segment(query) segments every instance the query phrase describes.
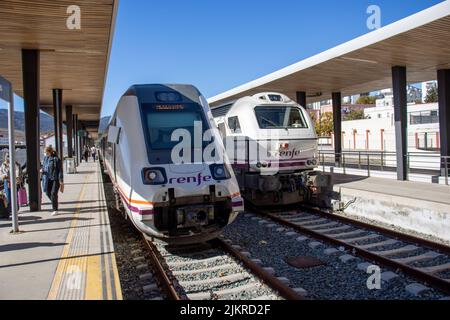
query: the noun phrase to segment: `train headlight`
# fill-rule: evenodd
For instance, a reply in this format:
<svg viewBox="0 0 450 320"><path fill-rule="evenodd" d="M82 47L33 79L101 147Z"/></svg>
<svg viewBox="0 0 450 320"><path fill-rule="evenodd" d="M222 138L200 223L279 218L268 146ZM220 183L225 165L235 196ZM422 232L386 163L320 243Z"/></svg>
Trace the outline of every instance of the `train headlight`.
<svg viewBox="0 0 450 320"><path fill-rule="evenodd" d="M224 164L214 164L210 166L210 170L212 175L215 180L226 180L231 178L231 176L228 170Z"/></svg>
<svg viewBox="0 0 450 320"><path fill-rule="evenodd" d="M210 221L214 220L214 206L213 208L212 206L208 208L208 218Z"/></svg>
<svg viewBox="0 0 450 320"><path fill-rule="evenodd" d="M183 225L185 220L185 211L182 209L178 209L177 212L177 225Z"/></svg>
<svg viewBox="0 0 450 320"><path fill-rule="evenodd" d="M143 183L146 185L157 185L166 184L167 180L166 173L164 168L144 168L142 172Z"/></svg>

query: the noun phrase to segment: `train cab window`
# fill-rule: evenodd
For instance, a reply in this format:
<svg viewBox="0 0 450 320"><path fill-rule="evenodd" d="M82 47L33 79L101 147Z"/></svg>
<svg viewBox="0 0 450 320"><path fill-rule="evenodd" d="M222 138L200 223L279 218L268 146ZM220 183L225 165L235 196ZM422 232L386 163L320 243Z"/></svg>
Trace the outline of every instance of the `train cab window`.
<svg viewBox="0 0 450 320"><path fill-rule="evenodd" d="M264 106L259 106L255 108L255 114L260 128L263 129L299 129L308 128L308 127L301 109L293 106L272 106L268 107Z"/></svg>
<svg viewBox="0 0 450 320"><path fill-rule="evenodd" d="M228 120L228 125L232 133L237 134L242 132L241 129L239 120L237 116L233 117L230 117Z"/></svg>
<svg viewBox="0 0 450 320"><path fill-rule="evenodd" d="M147 104L143 103L142 107L145 133L147 137L151 150L170 150L181 141L172 141L172 135L176 129L184 129L189 132L192 140L190 145L194 146L194 135L195 125L201 125L202 133L203 134L209 129L208 125L203 114L202 108L196 104L171 104L167 105Z"/></svg>

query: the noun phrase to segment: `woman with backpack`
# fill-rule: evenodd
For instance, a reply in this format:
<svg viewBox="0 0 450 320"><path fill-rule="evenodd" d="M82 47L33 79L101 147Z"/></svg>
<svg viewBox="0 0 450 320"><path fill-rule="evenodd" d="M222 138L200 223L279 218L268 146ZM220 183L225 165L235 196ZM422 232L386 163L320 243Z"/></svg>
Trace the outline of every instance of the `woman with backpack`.
<svg viewBox="0 0 450 320"><path fill-rule="evenodd" d="M64 179L62 162L59 158L55 150L51 147L47 147L45 150L46 157L44 159L44 163L42 171L43 175L45 175L45 188L44 190L47 196L52 202L52 207L53 211L52 216L56 216L58 213L58 193L59 191L63 192L64 188Z"/></svg>

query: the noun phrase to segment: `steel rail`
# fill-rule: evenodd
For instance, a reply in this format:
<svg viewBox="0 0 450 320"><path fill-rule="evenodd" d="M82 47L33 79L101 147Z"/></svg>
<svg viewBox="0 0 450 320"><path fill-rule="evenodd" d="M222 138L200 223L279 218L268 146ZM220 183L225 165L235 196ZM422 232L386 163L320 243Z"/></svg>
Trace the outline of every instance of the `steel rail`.
<svg viewBox="0 0 450 320"><path fill-rule="evenodd" d="M155 271L156 271L156 275L162 288L166 293L171 300L188 300L187 297L179 293L177 289L179 286L174 283L174 280L169 277L166 270L161 262L162 258L159 253L155 245L143 235L142 235L144 242L149 250L150 254L151 261Z"/></svg>
<svg viewBox="0 0 450 320"><path fill-rule="evenodd" d="M262 282L268 286L276 292L282 297L287 300L302 300L306 298L299 294L274 276L266 271L260 266L253 262L247 257L238 251L221 239L220 238L208 242L213 246L220 248L226 253L233 257L243 264L246 268ZM150 240L143 236L146 245L150 252L151 261L156 273L156 275L162 288L171 300L189 300L186 295L180 293L184 291L182 287L178 285L176 279L173 277L169 276L167 270L161 262L163 259L155 245Z"/></svg>
<svg viewBox="0 0 450 320"><path fill-rule="evenodd" d="M253 211L274 221L280 224L312 237L330 244L343 247L349 250L354 254L382 265L386 266L395 270L400 270L404 273L417 279L428 283L434 287L439 289L448 294L450 294L450 283L446 280L425 272L418 269L377 254L373 252L360 248L356 245L353 245L343 241L312 230L276 216L265 210L253 208ZM347 224L353 224L358 225L351 220ZM400 238L402 236L397 234L395 235ZM327 215L331 220L333 219Z"/></svg>
<svg viewBox="0 0 450 320"><path fill-rule="evenodd" d="M220 247L225 251L244 264L244 266L248 269L261 280L272 289L280 294L284 299L289 300L305 300L306 298L295 291L290 287L265 270L260 266L252 261L246 256L231 246L223 240L219 238L211 241L212 244L215 244Z"/></svg>
<svg viewBox="0 0 450 320"><path fill-rule="evenodd" d="M401 232L388 229L384 227L370 224L362 221L356 220L338 215L334 214L324 211L319 208L312 207L304 205L298 207L302 210L308 211L315 214L344 223L349 224L355 225L366 229L384 234L389 236L398 238L404 242L408 242L412 243L419 244L424 247L427 247L436 251L440 251L440 252L450 256L450 247L443 244L441 244L425 239L415 236L406 234Z"/></svg>

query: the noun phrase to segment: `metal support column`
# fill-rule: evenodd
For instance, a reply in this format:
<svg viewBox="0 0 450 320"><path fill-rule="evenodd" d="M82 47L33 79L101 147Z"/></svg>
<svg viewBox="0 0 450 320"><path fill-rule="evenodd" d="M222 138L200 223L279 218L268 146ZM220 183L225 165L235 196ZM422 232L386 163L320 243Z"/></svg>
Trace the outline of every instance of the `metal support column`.
<svg viewBox="0 0 450 320"><path fill-rule="evenodd" d="M29 192L28 191L30 211L33 212L40 211L41 207L40 168L40 115L40 54L38 50L34 50L22 49L22 67L23 89L24 110L26 143L27 165Z"/></svg>
<svg viewBox="0 0 450 320"><path fill-rule="evenodd" d="M333 92L332 95L333 120L334 132L334 138L335 160L336 166L340 166L341 162L342 150L342 116L341 111L342 103L341 92Z"/></svg>
<svg viewBox="0 0 450 320"><path fill-rule="evenodd" d="M73 134L73 123L72 110L72 106L70 105L66 105L65 110L66 116L66 120L67 140L67 154L69 158L73 158L73 144L72 140Z"/></svg>
<svg viewBox="0 0 450 320"><path fill-rule="evenodd" d="M438 87L438 96L439 112L440 134L440 142L441 164L441 175L448 176L448 172L444 172L447 170L450 163L450 159L445 157L450 157L450 69L443 69L437 71Z"/></svg>
<svg viewBox="0 0 450 320"><path fill-rule="evenodd" d="M73 148L73 152L72 157L73 157L75 161L75 165L78 166L77 147L77 134L76 125L77 121L76 118L76 114L72 114L72 136Z"/></svg>
<svg viewBox="0 0 450 320"><path fill-rule="evenodd" d="M53 89L53 112L54 120L55 142L55 148L59 158L62 160L64 159L63 141L62 110L62 89Z"/></svg>
<svg viewBox="0 0 450 320"><path fill-rule="evenodd" d="M400 66L394 66L392 69L393 93L394 97L394 110L395 124L396 146L397 170L397 179L401 181L407 181L407 114L407 86L406 67Z"/></svg>
<svg viewBox="0 0 450 320"><path fill-rule="evenodd" d="M306 108L306 92L302 91L298 92L296 92L296 100L298 104L305 108Z"/></svg>
<svg viewBox="0 0 450 320"><path fill-rule="evenodd" d="M0 99L6 101L8 106L8 132L9 154L9 163L10 201L9 205L11 209L12 223L12 229L11 233L19 233L18 209L17 202L16 176L15 155L16 151L15 140L14 117L14 96L12 87L11 83L7 80L0 76Z"/></svg>
<svg viewBox="0 0 450 320"><path fill-rule="evenodd" d="M76 113L74 121L75 127L75 134L74 138L76 149L76 153L77 165L81 164L80 163L80 145L78 133L79 129L78 113L77 115Z"/></svg>
<svg viewBox="0 0 450 320"><path fill-rule="evenodd" d="M80 150L79 148L80 156L80 163L81 163L83 158L84 144L84 137L82 136L79 137L80 142L79 144ZM81 123L79 120L78 125L79 123L78 127L78 131L83 130L83 128Z"/></svg>

